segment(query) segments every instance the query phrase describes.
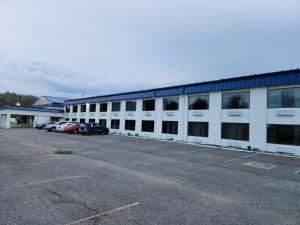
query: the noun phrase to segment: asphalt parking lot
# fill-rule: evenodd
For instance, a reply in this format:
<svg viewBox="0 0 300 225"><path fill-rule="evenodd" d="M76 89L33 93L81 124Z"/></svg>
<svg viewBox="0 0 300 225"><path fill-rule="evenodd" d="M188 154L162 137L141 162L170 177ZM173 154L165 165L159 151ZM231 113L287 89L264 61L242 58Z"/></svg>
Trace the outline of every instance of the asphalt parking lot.
<svg viewBox="0 0 300 225"><path fill-rule="evenodd" d="M30 129L0 129L0 224L7 225L91 224L146 225L182 225L199 224L208 225L212 224L247 225L300 225L300 158L286 157L248 152L233 151L215 148L121 136L87 136L52 133ZM55 154L55 150L72 150L73 154Z"/></svg>

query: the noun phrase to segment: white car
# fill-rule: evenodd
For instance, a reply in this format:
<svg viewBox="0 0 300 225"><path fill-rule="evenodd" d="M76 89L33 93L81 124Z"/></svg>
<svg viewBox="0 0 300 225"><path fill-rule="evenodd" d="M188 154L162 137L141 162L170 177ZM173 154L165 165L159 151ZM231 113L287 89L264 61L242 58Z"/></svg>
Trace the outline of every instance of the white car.
<svg viewBox="0 0 300 225"><path fill-rule="evenodd" d="M56 127L55 131L60 132L64 132L64 128L74 124L73 122L68 122L58 125L56 125Z"/></svg>
<svg viewBox="0 0 300 225"><path fill-rule="evenodd" d="M55 131L57 126L67 123L66 121L60 121L62 122L57 122L53 124L50 124L46 125L44 129L46 129L48 131Z"/></svg>

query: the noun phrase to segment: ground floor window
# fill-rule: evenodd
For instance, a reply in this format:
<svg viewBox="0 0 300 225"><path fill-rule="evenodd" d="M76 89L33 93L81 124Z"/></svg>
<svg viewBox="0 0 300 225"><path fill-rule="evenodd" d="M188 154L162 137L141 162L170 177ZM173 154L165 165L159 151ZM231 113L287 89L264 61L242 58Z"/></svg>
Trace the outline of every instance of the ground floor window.
<svg viewBox="0 0 300 225"><path fill-rule="evenodd" d="M78 120L75 118L73 118L72 121L75 122Z"/></svg>
<svg viewBox="0 0 300 225"><path fill-rule="evenodd" d="M162 124L162 133L171 134L178 134L178 121L163 121Z"/></svg>
<svg viewBox="0 0 300 225"><path fill-rule="evenodd" d="M133 130L134 132L135 128L135 122L136 124L135 120L125 120L125 130Z"/></svg>
<svg viewBox="0 0 300 225"><path fill-rule="evenodd" d="M189 122L188 125L188 135L190 136L207 137L208 137L208 129L209 125L208 122Z"/></svg>
<svg viewBox="0 0 300 225"><path fill-rule="evenodd" d="M69 118L66 118L65 121L69 121Z"/></svg>
<svg viewBox="0 0 300 225"><path fill-rule="evenodd" d="M106 127L106 119L100 119L99 122L99 124L105 127Z"/></svg>
<svg viewBox="0 0 300 225"><path fill-rule="evenodd" d="M89 119L89 123L95 123L95 119Z"/></svg>
<svg viewBox="0 0 300 225"><path fill-rule="evenodd" d="M284 125L268 124L267 127L267 143L277 144L292 145L300 146L300 125Z"/></svg>
<svg viewBox="0 0 300 225"><path fill-rule="evenodd" d="M111 129L119 129L120 125L120 120L116 119L112 119L111 122Z"/></svg>
<svg viewBox="0 0 300 225"><path fill-rule="evenodd" d="M245 141L249 141L249 124L247 123L222 123L222 139L238 140Z"/></svg>
<svg viewBox="0 0 300 225"><path fill-rule="evenodd" d="M85 123L85 119L80 119L80 123Z"/></svg>
<svg viewBox="0 0 300 225"><path fill-rule="evenodd" d="M142 122L142 132L154 132L154 121L150 121L144 120Z"/></svg>

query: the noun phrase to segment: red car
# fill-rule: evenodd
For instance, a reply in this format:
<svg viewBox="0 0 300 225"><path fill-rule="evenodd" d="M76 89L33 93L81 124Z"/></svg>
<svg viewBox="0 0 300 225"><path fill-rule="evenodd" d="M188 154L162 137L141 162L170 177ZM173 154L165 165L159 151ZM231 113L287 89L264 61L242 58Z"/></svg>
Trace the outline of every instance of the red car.
<svg viewBox="0 0 300 225"><path fill-rule="evenodd" d="M75 134L79 133L79 130L80 124L73 124L71 125L70 125L64 128L64 132L70 134Z"/></svg>

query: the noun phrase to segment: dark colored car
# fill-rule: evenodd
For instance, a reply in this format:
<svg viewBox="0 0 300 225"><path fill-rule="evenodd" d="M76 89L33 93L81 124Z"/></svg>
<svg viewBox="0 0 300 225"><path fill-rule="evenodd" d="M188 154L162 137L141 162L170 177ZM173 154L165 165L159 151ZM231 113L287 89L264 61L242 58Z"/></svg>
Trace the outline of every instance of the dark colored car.
<svg viewBox="0 0 300 225"><path fill-rule="evenodd" d="M36 124L36 128L40 130L45 128L46 125L54 124L56 122L44 122L46 123Z"/></svg>
<svg viewBox="0 0 300 225"><path fill-rule="evenodd" d="M109 129L103 125L102 124L92 123L87 123L85 124L81 124L80 126L79 131L82 135L97 134L106 134L106 136L109 132Z"/></svg>
<svg viewBox="0 0 300 225"><path fill-rule="evenodd" d="M80 124L79 123L77 124L73 124L68 126L64 128L64 132L70 134L75 134L79 133Z"/></svg>

